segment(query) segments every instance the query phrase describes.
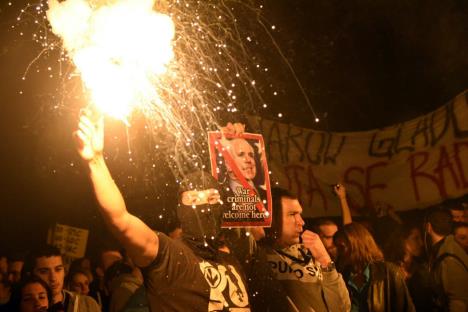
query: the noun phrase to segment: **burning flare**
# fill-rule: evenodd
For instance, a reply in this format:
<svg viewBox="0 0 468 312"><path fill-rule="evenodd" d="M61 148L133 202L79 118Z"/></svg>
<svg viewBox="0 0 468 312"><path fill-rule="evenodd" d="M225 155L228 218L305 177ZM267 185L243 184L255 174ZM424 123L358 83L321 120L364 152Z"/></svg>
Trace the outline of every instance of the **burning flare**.
<svg viewBox="0 0 468 312"><path fill-rule="evenodd" d="M49 0L49 9L46 14L54 33L63 39L63 45L76 66L93 103L103 112L119 119L125 120L135 106L142 106L155 104L162 105L156 86L162 74L166 72L166 67L173 57L172 42L174 35L174 24L169 16L153 11L154 0L122 0L116 1L68 0L61 2L57 0Z"/></svg>

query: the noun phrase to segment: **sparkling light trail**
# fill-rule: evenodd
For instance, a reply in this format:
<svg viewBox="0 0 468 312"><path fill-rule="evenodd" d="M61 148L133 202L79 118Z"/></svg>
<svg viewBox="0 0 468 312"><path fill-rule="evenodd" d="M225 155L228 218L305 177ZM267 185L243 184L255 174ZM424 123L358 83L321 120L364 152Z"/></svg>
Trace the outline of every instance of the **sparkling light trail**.
<svg viewBox="0 0 468 312"><path fill-rule="evenodd" d="M272 99L279 91L270 79L272 63L267 61L278 48L271 34L278 28L264 20L262 7L253 0L175 0L171 1L131 0L51 0L47 3L30 4L21 11L15 28L24 33L20 26L34 21L35 29L31 37L43 49L27 69L44 72L42 62L46 63L48 77L59 78L59 85L49 104L59 115L79 110L78 105L95 104L103 111L128 123L128 141L132 148L127 161L144 171L142 180L155 181L154 175L160 174L161 161L167 161L178 181L182 181L184 173L207 168L208 151L206 136L207 131L219 129L218 121L221 115L227 121L237 121L240 112L254 114L264 109L277 110L266 98ZM282 53L276 53L280 58L287 62ZM58 34L59 40L51 32ZM268 54L260 55L261 50Z"/></svg>

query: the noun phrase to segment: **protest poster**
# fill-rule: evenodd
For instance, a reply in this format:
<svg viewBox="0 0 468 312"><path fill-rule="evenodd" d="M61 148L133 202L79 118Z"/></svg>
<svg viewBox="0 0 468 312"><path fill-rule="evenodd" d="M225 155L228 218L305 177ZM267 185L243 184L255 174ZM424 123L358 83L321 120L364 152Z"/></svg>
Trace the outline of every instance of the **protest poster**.
<svg viewBox="0 0 468 312"><path fill-rule="evenodd" d="M88 236L89 232L88 230L61 224L56 224L52 230L49 237L48 242L53 245L60 249L61 253L65 256L72 258L81 258L85 256L86 249Z"/></svg>
<svg viewBox="0 0 468 312"><path fill-rule="evenodd" d="M261 134L245 133L238 135L223 134L220 132L208 132L212 175L217 181L223 185L222 199L225 206L222 217L222 227L247 227L256 226L269 227L271 224L272 202L271 197L271 189L268 166L266 160L264 140Z"/></svg>

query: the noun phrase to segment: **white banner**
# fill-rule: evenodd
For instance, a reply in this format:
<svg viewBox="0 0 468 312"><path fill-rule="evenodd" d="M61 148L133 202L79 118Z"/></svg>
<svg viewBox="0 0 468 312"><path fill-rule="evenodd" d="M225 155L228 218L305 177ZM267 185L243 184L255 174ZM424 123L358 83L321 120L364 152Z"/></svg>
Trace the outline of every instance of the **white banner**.
<svg viewBox="0 0 468 312"><path fill-rule="evenodd" d="M386 128L362 132L346 132L340 133L316 131L270 120L253 117L249 119L249 130L261 133L264 138L269 167L272 172L272 186L277 181L281 187L289 189L299 196L303 205L305 217L340 215L338 200L332 190L332 185L342 181L346 186L351 207L354 212L361 212L379 207L392 207L397 210L406 210L416 208L422 208L439 203L445 199L458 197L468 193L468 93L464 92L449 103L431 113L409 121Z"/></svg>

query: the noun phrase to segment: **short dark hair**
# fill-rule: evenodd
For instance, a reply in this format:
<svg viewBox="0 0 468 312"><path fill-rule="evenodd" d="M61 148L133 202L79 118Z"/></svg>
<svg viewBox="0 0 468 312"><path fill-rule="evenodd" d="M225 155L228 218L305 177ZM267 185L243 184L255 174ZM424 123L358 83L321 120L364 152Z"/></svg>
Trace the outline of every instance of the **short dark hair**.
<svg viewBox="0 0 468 312"><path fill-rule="evenodd" d="M282 233L282 201L281 203L282 198L297 199L297 196L293 195L290 191L282 188L275 187L271 189L272 201L272 222L270 228L265 228L266 239L270 243L274 243L278 239L279 239Z"/></svg>
<svg viewBox="0 0 468 312"><path fill-rule="evenodd" d="M31 275L36 265L36 261L38 258L45 257L53 257L57 256L62 258L62 255L60 249L55 246L47 244L43 245L41 245L35 248L27 255L23 268L23 276Z"/></svg>
<svg viewBox="0 0 468 312"><path fill-rule="evenodd" d="M464 222L453 222L453 231L454 233L457 229L465 227L468 227L468 223Z"/></svg>
<svg viewBox="0 0 468 312"><path fill-rule="evenodd" d="M333 225L338 226L337 223L332 220L328 218L321 218L317 220L316 219L315 225L314 223L313 230L317 233L321 233L320 227L326 225Z"/></svg>
<svg viewBox="0 0 468 312"><path fill-rule="evenodd" d="M449 211L448 211L442 207L437 207L430 210L427 215L426 222L430 224L434 232L439 235L445 236L449 235L452 231L452 227L453 225L452 221L452 217Z"/></svg>
<svg viewBox="0 0 468 312"><path fill-rule="evenodd" d="M26 253L21 251L16 251L7 256L8 262L13 262L22 261L24 262L26 257ZM0 257L1 259L1 255Z"/></svg>
<svg viewBox="0 0 468 312"><path fill-rule="evenodd" d="M115 262L105 271L104 279L106 284L110 283L113 279L123 274L128 274L132 273L133 269L132 266L127 263L123 260L119 260Z"/></svg>
<svg viewBox="0 0 468 312"><path fill-rule="evenodd" d="M447 205L450 211L451 210L460 211L464 211L468 209L468 204L459 199L455 199L457 200L450 200L446 202L448 203Z"/></svg>

